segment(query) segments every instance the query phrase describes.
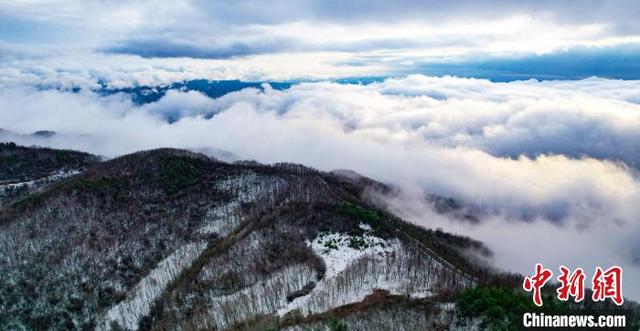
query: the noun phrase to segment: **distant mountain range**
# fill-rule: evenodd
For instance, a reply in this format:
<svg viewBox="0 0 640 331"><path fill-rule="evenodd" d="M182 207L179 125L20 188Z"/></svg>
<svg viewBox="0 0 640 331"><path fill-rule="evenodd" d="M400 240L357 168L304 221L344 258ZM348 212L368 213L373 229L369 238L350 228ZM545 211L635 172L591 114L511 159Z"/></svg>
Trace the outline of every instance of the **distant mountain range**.
<svg viewBox="0 0 640 331"><path fill-rule="evenodd" d="M171 84L155 86L139 86L120 88L115 88L109 87L105 82L99 82L101 88L95 91L100 94L107 95L118 93L126 93L131 95L133 101L138 104L143 104L157 101L165 95L167 91L172 90L185 91L195 91L200 92L212 98L217 98L231 92L239 91L245 88L253 88L262 89L263 82L248 82L236 80L225 80L213 81L201 79L189 80L171 83ZM269 84L271 88L279 90L290 88L291 83L285 82L264 82Z"/></svg>
<svg viewBox="0 0 640 331"><path fill-rule="evenodd" d="M199 92L211 98L217 98L225 95L229 93L239 91L246 88L252 88L263 90L263 84L268 84L272 89L279 90L284 90L289 88L295 84L306 82L306 80L276 81L257 81L223 80L194 79L190 80L179 81L168 84L160 85L145 85L122 87L116 87L110 86L108 82L103 80L97 81L98 87L91 89L95 92L100 95L106 96L118 93L124 93L130 95L133 102L139 105L158 101L170 90L175 90L184 92L193 91ZM385 77L372 76L370 77L350 77L331 80L333 82L341 84L359 84L364 85L384 81ZM75 93L82 91L82 87L73 87L67 90ZM47 89L50 87L40 85L39 89Z"/></svg>

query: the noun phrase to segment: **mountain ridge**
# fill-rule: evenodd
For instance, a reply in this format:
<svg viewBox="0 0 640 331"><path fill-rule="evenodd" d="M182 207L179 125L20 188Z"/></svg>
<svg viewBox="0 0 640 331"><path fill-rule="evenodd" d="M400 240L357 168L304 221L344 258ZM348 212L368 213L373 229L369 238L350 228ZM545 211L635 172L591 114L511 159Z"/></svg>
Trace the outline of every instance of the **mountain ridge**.
<svg viewBox="0 0 640 331"><path fill-rule="evenodd" d="M416 330L426 323L434 329L456 329L458 317L451 305L457 294L479 284L518 284L518 275L503 275L470 259L466 252L488 253L482 242L436 230L426 229L399 219L368 197L372 192L393 193L389 186L351 173L325 172L292 163L268 165L244 161L229 163L187 150L165 148L138 152L78 167L74 158L58 166L75 172L7 199L0 212L0 268L7 276L0 280L0 329L192 330L211 329L278 329L297 330L332 322L337 316L358 328L377 329L400 323L408 330ZM456 217L459 209L452 208L450 217ZM0 149L16 146L0 145Z"/></svg>
<svg viewBox="0 0 640 331"><path fill-rule="evenodd" d="M442 274L421 275L423 289L429 276L448 286L474 282L446 260L393 233L401 231L384 225L382 212L362 206L363 202L354 193L363 190L337 176L294 164L261 165L249 162L225 163L194 152L172 149L158 149L130 154L95 164L68 178L63 178L44 189L13 200L3 208L2 233L15 239L3 248L12 252L2 268L16 267L10 274L10 282L24 285L23 290L34 292L33 302L15 306L5 300L3 309L15 317L8 325L25 325L36 324L113 329L118 327L160 329L159 325L182 328L187 326L178 311L196 308L192 305L180 306L181 294L212 306L200 293L207 292L216 300L243 291L252 291L278 277L289 279L291 270L307 278L299 285L275 294L280 303L224 318L214 313L202 313L190 322L209 328L226 328L262 315L274 313L296 299L310 297L309 302L298 304L309 313L319 312L351 300L348 294L335 295L326 305L324 294L314 294L318 287L333 292L345 270L335 270L334 279L325 281L327 253L313 251L309 246L317 245L337 248L323 250L355 255L350 264L368 259L370 267L381 268L392 274L378 258L389 262L406 253L407 257L435 255L425 261L442 269ZM245 257L247 262L241 267L259 275L250 277L229 269L220 275L219 266L211 263L212 258L231 262L229 250ZM394 278L393 288L411 292L417 279ZM29 252L23 252L15 244L18 237L34 246ZM57 313L37 313L27 309L34 304L45 306ZM51 236L51 228L68 235L64 240ZM335 243L320 243L320 235L334 237ZM259 246L258 250L244 251L248 240ZM64 277L50 272L65 264ZM64 278L66 283L88 288L84 293L61 282ZM20 259L29 261L27 270L14 263ZM47 265L43 270L35 263L34 256ZM116 252L102 253L105 247L117 247ZM30 279L42 279L44 284L30 284ZM68 272L68 268L84 271L82 275ZM150 276L158 277L154 282L146 281ZM358 277L371 277L367 272ZM412 268L398 264L397 268ZM53 288L56 294L47 295ZM405 252L405 245L413 250Z"/></svg>

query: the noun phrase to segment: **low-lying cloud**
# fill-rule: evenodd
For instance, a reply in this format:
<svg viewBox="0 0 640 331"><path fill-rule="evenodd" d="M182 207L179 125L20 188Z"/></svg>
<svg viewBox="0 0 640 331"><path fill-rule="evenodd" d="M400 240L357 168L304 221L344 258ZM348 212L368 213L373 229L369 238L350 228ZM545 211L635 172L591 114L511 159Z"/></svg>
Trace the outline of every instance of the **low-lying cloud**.
<svg viewBox="0 0 640 331"><path fill-rule="evenodd" d="M413 222L469 235L486 242L496 253L495 263L498 267L529 273L535 262L585 267L623 265L627 280L640 277L640 241L633 236L640 230L640 180L637 175L640 162L640 107L637 93L640 82L599 79L568 81L495 83L485 80L442 77L409 76L366 85L348 85L325 82L299 84L281 91L264 86L263 90L250 88L211 99L199 93L172 91L155 103L135 105L126 94L99 96L87 90L76 93L20 87L0 90L0 121L2 127L16 134L0 133L0 140L78 149L109 156L155 147L206 148L226 150L242 158L269 162L292 161L326 170L347 168L402 188L402 197L388 202L391 208ZM455 198L484 211L483 218L478 225L462 224L435 214L422 199L426 192ZM25 135L38 130L53 130L59 134L46 138ZM640 299L640 289L626 282L627 295Z"/></svg>

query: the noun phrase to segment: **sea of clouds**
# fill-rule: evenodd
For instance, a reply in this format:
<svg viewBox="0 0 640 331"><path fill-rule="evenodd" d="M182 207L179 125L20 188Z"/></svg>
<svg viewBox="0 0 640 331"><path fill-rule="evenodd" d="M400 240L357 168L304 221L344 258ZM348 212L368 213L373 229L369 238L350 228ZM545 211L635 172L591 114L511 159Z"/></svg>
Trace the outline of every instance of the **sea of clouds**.
<svg viewBox="0 0 640 331"><path fill-rule="evenodd" d="M618 263L625 271L625 295L640 300L640 286L632 281L640 278L640 176L640 82L593 78L576 81L519 81L499 83L478 79L413 75L365 85L318 82L301 83L280 92L264 84L263 89L246 89L213 99L197 92L170 91L157 102L136 106L127 94L101 95L86 88L76 92L5 81L0 93L0 129L0 140L82 150L110 157L139 150L165 146L206 150L225 150L242 159L254 159L265 163L285 161L297 162L324 170L349 169L401 188L401 196L388 199L389 208L414 223L467 235L485 242L495 253L493 261L497 267L529 274L537 261L557 270L557 266L583 267L590 276L595 266L607 267ZM478 225L455 221L434 212L424 199L426 193L453 197L484 212ZM58 134L47 138L28 135L36 130L51 130Z"/></svg>

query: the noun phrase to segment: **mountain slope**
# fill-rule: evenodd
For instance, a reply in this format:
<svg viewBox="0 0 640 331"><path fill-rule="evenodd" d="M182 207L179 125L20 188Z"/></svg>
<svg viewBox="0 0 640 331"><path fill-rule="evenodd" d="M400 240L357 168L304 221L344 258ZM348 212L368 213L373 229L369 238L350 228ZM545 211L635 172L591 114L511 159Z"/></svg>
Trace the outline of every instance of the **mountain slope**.
<svg viewBox="0 0 640 331"><path fill-rule="evenodd" d="M66 177L74 175L99 162L99 158L91 154L68 150L57 150L53 149L19 146L13 143L0 143L0 206L12 199L37 190Z"/></svg>
<svg viewBox="0 0 640 331"><path fill-rule="evenodd" d="M272 324L291 327L330 316L336 310L368 302L367 309L389 313L387 302L400 302L433 311L432 323L447 325L446 316L436 303L444 294L473 286L478 270L463 258L458 248L483 247L471 240L417 227L375 208L361 198L368 184L356 183L339 175L321 172L295 164L262 165L248 162L229 164L195 153L179 150L162 149L136 153L92 165L78 175L62 179L41 190L13 200L3 208L0 226L0 270L5 276L0 281L0 329L133 329L178 330L239 328L262 329ZM407 315L394 318L410 318L415 311L407 310Z"/></svg>

